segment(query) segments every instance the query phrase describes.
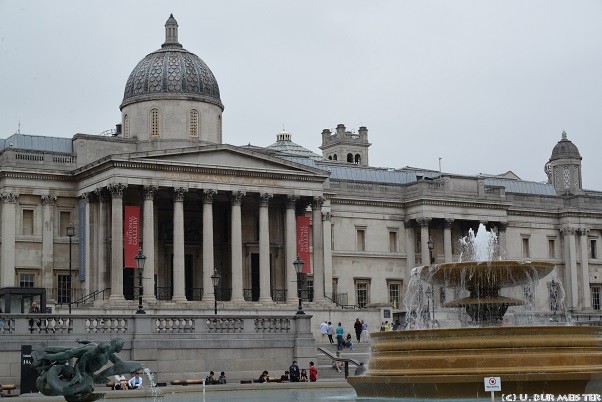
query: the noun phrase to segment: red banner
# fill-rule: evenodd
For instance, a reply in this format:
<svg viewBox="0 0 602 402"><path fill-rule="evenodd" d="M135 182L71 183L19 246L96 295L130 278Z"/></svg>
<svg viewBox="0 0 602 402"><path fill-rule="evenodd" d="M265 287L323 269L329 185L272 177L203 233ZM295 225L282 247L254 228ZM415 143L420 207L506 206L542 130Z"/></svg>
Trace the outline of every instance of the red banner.
<svg viewBox="0 0 602 402"><path fill-rule="evenodd" d="M125 206L124 235L124 268L137 268L137 266L135 258L138 252L140 237L140 206Z"/></svg>
<svg viewBox="0 0 602 402"><path fill-rule="evenodd" d="M297 216L297 255L304 261L303 272L306 273L310 273L311 271L309 239L310 219L308 216Z"/></svg>

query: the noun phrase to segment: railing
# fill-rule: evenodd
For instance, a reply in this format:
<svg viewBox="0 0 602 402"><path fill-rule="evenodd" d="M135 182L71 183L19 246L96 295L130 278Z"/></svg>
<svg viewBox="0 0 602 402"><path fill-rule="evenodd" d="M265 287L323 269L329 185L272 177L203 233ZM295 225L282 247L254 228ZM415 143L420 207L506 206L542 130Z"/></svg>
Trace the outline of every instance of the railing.
<svg viewBox="0 0 602 402"><path fill-rule="evenodd" d="M272 301L284 303L286 302L287 290L285 289L272 289L271 292Z"/></svg>
<svg viewBox="0 0 602 402"><path fill-rule="evenodd" d="M67 305L70 303L70 290L67 288L50 288L50 292L47 292L49 299L54 300L56 304L60 306ZM76 301L82 298L84 289L75 287L71 289L71 303L72 305L76 303Z"/></svg>
<svg viewBox="0 0 602 402"><path fill-rule="evenodd" d="M348 304L348 294L346 293L332 293L332 298L327 296L324 297L328 300L329 300L334 303L339 307L343 309L357 309L361 308L360 306L352 304Z"/></svg>
<svg viewBox="0 0 602 402"><path fill-rule="evenodd" d="M576 325L595 326L602 326L602 312L597 314L573 314L571 315Z"/></svg>
<svg viewBox="0 0 602 402"><path fill-rule="evenodd" d="M84 296L79 299L74 301L72 304L76 304L74 305L78 306L81 304L85 304L90 301L95 302L93 301L100 300L107 300L105 299L105 295L106 293L109 297L110 295L110 288L104 288L106 289L100 290L94 291L94 292Z"/></svg>
<svg viewBox="0 0 602 402"><path fill-rule="evenodd" d="M167 301L172 300L173 295L173 291L172 287L161 287L157 286L156 289L155 295L157 299L158 300L163 301Z"/></svg>

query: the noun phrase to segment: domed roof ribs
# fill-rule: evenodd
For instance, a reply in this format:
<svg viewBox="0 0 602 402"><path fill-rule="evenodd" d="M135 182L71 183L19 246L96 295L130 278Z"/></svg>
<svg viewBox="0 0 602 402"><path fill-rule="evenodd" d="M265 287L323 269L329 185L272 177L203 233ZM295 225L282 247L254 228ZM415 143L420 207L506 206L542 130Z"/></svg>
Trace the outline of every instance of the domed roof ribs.
<svg viewBox="0 0 602 402"><path fill-rule="evenodd" d="M162 48L171 47L175 47L182 48L182 45L178 41L178 26L177 22L171 13L170 16L166 22L165 27L165 42L162 46Z"/></svg>

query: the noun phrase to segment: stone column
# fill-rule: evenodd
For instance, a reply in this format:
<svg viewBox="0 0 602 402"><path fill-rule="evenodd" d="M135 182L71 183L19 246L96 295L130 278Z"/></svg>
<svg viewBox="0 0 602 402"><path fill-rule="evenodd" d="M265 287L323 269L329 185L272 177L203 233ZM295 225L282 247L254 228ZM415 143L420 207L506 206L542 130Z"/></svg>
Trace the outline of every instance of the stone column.
<svg viewBox="0 0 602 402"><path fill-rule="evenodd" d="M105 290L108 286L108 275L106 259L106 252L107 240L106 236L107 230L107 203L108 199L105 191L101 188L97 188L95 192L99 201L98 211L97 240L97 287L98 290Z"/></svg>
<svg viewBox="0 0 602 402"><path fill-rule="evenodd" d="M325 212L322 214L323 220L323 226L324 268L324 294L332 299L333 297L332 278L333 274L332 261L332 247L331 243L332 239L332 234L331 219L332 217L331 212Z"/></svg>
<svg viewBox="0 0 602 402"><path fill-rule="evenodd" d="M293 264L297 256L297 249L296 216L295 212L296 204L299 198L298 196L291 195L288 196L286 201L285 224L285 261L284 265L287 291L287 301L289 304L298 302L297 291L296 275Z"/></svg>
<svg viewBox="0 0 602 402"><path fill-rule="evenodd" d="M411 220L405 220L404 223L405 232L406 240L406 261L408 272L414 267L416 266L415 253L415 234L413 225Z"/></svg>
<svg viewBox="0 0 602 402"><path fill-rule="evenodd" d="M49 289L53 288L54 249L54 240L53 211L57 196L48 195L41 196L43 206L42 215L43 222L42 229L42 287Z"/></svg>
<svg viewBox="0 0 602 402"><path fill-rule="evenodd" d="M233 191L231 197L231 264L232 292L231 301L240 302L244 301L243 284L243 267L242 244L242 224L241 209L242 199L246 193L239 191Z"/></svg>
<svg viewBox="0 0 602 402"><path fill-rule="evenodd" d="M575 228L566 227L561 230L564 238L565 251L564 256L565 269L564 276L566 299L569 309L575 309L578 305L579 300L578 295L578 283L577 276L576 257Z"/></svg>
<svg viewBox="0 0 602 402"><path fill-rule="evenodd" d="M174 207L173 214L174 218L173 229L173 284L173 292L172 301L186 301L185 288L185 267L184 232L184 195L189 190L178 186L178 188L174 188Z"/></svg>
<svg viewBox="0 0 602 402"><path fill-rule="evenodd" d="M8 193L2 193L0 196L3 202L2 213L2 241L0 250L1 252L0 262L2 267L0 285L2 287L15 287L15 244L16 202L18 198L18 194Z"/></svg>
<svg viewBox="0 0 602 402"><path fill-rule="evenodd" d="M500 253L500 257L503 259L507 259L507 254L506 250L507 242L507 229L508 223L506 222L499 222L498 227L498 240Z"/></svg>
<svg viewBox="0 0 602 402"><path fill-rule="evenodd" d="M444 262L452 262L453 258L452 238L451 233L451 229L454 219L445 219L444 222L443 238L444 242Z"/></svg>
<svg viewBox="0 0 602 402"><path fill-rule="evenodd" d="M155 263L155 247L154 214L154 195L157 188L156 186L143 186L143 193L144 200L143 205L143 231L142 235L143 241L143 253L146 258L143 276L143 299L151 301L157 300L154 293L154 277L156 272Z"/></svg>
<svg viewBox="0 0 602 402"><path fill-rule="evenodd" d="M588 236L589 228L581 228L579 231L580 237L581 253L581 262L580 266L581 270L582 289L581 294L581 305L583 309L591 309L592 306L591 301L590 287L589 276L589 266L588 243Z"/></svg>
<svg viewBox="0 0 602 402"><path fill-rule="evenodd" d="M203 224L202 232L203 256L202 260L203 272L203 301L207 301L214 302L215 298L214 290L211 277L213 275L215 267L214 260L214 242L213 235L214 231L213 222L213 199L217 192L214 190L208 189L203 191L203 206L202 210Z"/></svg>
<svg viewBox="0 0 602 402"><path fill-rule="evenodd" d="M324 197L314 197L312 204L312 230L313 262L313 302L319 302L324 301L324 247L323 232L322 211L321 211L324 201Z"/></svg>
<svg viewBox="0 0 602 402"><path fill-rule="evenodd" d="M259 301L271 301L270 260L269 218L269 201L272 196L273 195L265 193L260 195L259 220L259 270L260 294Z"/></svg>
<svg viewBox="0 0 602 402"><path fill-rule="evenodd" d="M430 258L430 253L428 248L429 232L429 224L432 218L424 217L421 218L417 218L416 222L417 221L421 228L421 253L422 265L431 265Z"/></svg>
<svg viewBox="0 0 602 402"><path fill-rule="evenodd" d="M111 280L111 291L110 300L124 300L123 289L123 199L123 192L128 186L122 183L113 183L108 186L111 196L111 252L112 256L111 261L111 270L110 274Z"/></svg>

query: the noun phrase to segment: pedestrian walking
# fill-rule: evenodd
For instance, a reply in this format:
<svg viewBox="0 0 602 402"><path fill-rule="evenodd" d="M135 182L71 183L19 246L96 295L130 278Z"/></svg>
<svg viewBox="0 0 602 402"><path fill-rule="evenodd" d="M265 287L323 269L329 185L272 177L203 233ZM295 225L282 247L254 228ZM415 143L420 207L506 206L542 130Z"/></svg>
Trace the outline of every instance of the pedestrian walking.
<svg viewBox="0 0 602 402"><path fill-rule="evenodd" d="M368 341L368 327L367 323L363 320L362 321L362 333L364 341L365 342L367 343Z"/></svg>
<svg viewBox="0 0 602 402"><path fill-rule="evenodd" d="M330 344L334 344L333 336L334 334L334 330L333 326L331 322L328 322L327 335L329 339Z"/></svg>
<svg viewBox="0 0 602 402"><path fill-rule="evenodd" d="M328 324L325 320L324 322L320 324L321 341L324 342L325 342L325 338L327 337L328 328Z"/></svg>
<svg viewBox="0 0 602 402"><path fill-rule="evenodd" d="M354 324L354 328L357 342L359 343L361 339L362 329L362 324L359 318L356 318L356 320Z"/></svg>
<svg viewBox="0 0 602 402"><path fill-rule="evenodd" d="M337 342L337 348L338 350L342 350L343 346L343 342L344 330L341 323L339 322L335 332L336 332Z"/></svg>

